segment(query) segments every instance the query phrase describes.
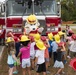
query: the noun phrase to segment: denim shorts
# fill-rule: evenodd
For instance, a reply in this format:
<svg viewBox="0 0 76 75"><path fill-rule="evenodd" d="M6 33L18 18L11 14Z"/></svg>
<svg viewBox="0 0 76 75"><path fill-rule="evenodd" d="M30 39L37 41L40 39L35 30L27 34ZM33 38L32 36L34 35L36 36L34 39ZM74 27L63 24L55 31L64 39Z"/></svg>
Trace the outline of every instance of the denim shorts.
<svg viewBox="0 0 76 75"><path fill-rule="evenodd" d="M11 68L14 67L14 64L9 64L7 65Z"/></svg>

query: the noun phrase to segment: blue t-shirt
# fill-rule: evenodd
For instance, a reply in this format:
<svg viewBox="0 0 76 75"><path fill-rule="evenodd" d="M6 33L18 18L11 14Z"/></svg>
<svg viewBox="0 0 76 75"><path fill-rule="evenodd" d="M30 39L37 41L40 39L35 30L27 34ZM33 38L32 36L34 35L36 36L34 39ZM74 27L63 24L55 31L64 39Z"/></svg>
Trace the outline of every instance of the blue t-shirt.
<svg viewBox="0 0 76 75"><path fill-rule="evenodd" d="M13 59L12 55L8 55L8 58L7 63L10 64L14 64L15 60Z"/></svg>
<svg viewBox="0 0 76 75"><path fill-rule="evenodd" d="M52 48L52 52L56 52L58 48L58 45L54 40L51 44Z"/></svg>
<svg viewBox="0 0 76 75"><path fill-rule="evenodd" d="M54 41L50 40L49 39L49 43L50 47L48 49L49 52L52 52L52 48L51 43Z"/></svg>

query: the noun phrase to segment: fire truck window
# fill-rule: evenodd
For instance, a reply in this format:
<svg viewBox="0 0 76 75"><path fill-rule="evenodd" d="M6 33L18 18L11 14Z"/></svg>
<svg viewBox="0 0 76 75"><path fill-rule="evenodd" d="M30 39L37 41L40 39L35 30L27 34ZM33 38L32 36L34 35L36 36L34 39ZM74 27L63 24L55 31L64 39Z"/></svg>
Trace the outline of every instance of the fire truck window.
<svg viewBox="0 0 76 75"><path fill-rule="evenodd" d="M34 5L34 12L36 15L44 15L45 14L45 15L51 15L54 14L54 15L57 15L57 3L56 3L56 0L43 0L43 2L42 3L41 6L39 4L37 5L36 4ZM24 15L28 15L32 13L32 10L33 10L33 6L31 5L31 8L30 9L28 8L28 3L26 3L23 7L21 4L19 4L15 0L8 0L8 2L7 2L7 12L9 13L7 15L12 15L12 16L15 16L16 15L16 16L20 16L23 15L24 11L25 11L25 14ZM26 11L25 10L26 10Z"/></svg>

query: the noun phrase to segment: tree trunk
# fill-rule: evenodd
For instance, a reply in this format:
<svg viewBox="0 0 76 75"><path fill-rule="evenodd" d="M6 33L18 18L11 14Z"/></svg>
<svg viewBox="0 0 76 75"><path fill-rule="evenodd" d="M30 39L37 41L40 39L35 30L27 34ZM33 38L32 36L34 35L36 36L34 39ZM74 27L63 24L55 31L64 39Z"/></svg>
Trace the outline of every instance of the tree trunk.
<svg viewBox="0 0 76 75"><path fill-rule="evenodd" d="M76 0L73 0L73 2L76 8Z"/></svg>

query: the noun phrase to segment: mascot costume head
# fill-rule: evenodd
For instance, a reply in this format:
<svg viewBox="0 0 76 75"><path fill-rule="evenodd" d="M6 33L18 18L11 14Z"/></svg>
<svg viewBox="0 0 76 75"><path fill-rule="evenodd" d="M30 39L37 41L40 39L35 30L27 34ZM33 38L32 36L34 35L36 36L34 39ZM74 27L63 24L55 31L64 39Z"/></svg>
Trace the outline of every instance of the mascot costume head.
<svg viewBox="0 0 76 75"><path fill-rule="evenodd" d="M27 17L25 25L25 30L26 34L31 34L42 33L42 32L44 28L39 26L41 25L40 24L37 19L35 15L31 15Z"/></svg>

